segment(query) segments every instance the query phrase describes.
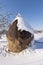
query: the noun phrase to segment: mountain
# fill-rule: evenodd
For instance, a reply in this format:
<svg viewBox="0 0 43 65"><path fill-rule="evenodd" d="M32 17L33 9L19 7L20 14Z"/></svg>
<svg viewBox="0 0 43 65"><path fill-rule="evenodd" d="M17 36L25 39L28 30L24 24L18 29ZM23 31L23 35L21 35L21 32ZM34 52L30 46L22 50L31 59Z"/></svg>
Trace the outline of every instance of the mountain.
<svg viewBox="0 0 43 65"><path fill-rule="evenodd" d="M43 30L34 30L34 33L42 33L43 31Z"/></svg>
<svg viewBox="0 0 43 65"><path fill-rule="evenodd" d="M27 27L28 22L27 24L26 21L25 22L21 15L19 12L18 14L14 20L11 22L14 22L17 18L18 20L18 25L17 23L18 29L18 30L22 30L20 31L25 30L31 32L33 35L33 30L30 26L29 24Z"/></svg>
<svg viewBox="0 0 43 65"><path fill-rule="evenodd" d="M31 46L31 42L33 41L34 37L34 36L31 29L30 30L30 26L29 28L25 25L25 21L23 19L20 14L18 14L15 19L15 21L14 19L10 27L9 26L9 30L8 30L6 35L8 40L8 50L14 52L20 52L26 48L30 46Z"/></svg>
<svg viewBox="0 0 43 65"><path fill-rule="evenodd" d="M11 64L16 65L43 65L43 43L36 43L35 41L34 46L34 50L30 48L28 48L19 53L16 53L8 52L8 47L7 49L8 45L7 47L8 43L7 39L5 35L3 36L2 34L2 38L0 40L0 65L13 65ZM36 41L37 41L37 37L39 40L39 36L42 37L43 37L43 32L42 34L38 33L37 35L36 32L34 36ZM18 17L17 15L16 19Z"/></svg>

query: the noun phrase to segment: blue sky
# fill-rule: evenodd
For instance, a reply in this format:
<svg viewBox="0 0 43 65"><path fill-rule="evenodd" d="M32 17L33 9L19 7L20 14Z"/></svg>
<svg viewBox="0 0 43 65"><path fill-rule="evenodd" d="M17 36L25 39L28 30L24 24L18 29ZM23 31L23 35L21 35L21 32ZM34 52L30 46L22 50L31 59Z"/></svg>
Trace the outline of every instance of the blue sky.
<svg viewBox="0 0 43 65"><path fill-rule="evenodd" d="M9 14L8 13L8 12L13 13L12 20L13 20L18 13L19 12L20 12L22 16L26 21L27 25L29 23L33 29L43 29L43 0L0 0L0 6L4 7L2 8L4 9L0 9L0 12L5 15Z"/></svg>

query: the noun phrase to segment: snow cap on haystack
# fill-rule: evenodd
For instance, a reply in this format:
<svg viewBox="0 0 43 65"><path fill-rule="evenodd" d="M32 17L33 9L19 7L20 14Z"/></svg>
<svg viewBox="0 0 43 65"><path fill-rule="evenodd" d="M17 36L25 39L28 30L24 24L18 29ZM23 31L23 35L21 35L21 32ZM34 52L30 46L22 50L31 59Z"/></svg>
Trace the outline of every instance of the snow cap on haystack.
<svg viewBox="0 0 43 65"><path fill-rule="evenodd" d="M27 27L26 23L22 17L20 13L18 13L18 14L14 20L11 22L14 22L17 18L18 22L18 25L17 23L18 29L18 30L22 30L20 31L25 30L31 32L33 35L33 30L30 26L29 24ZM27 22L27 24L28 24L28 23Z"/></svg>

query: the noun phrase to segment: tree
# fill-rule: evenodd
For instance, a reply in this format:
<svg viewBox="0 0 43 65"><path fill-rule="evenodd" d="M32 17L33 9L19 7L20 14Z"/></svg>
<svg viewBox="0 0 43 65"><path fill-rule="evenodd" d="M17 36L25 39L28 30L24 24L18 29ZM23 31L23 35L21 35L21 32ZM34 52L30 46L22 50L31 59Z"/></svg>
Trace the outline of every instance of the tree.
<svg viewBox="0 0 43 65"><path fill-rule="evenodd" d="M0 30L7 30L10 25L10 17L9 19L10 15L4 16L0 14Z"/></svg>
<svg viewBox="0 0 43 65"><path fill-rule="evenodd" d="M10 13L6 14L8 15L4 15L1 13L1 9L3 9L0 5L0 31L8 30L9 26L10 26L11 18L9 18L13 15Z"/></svg>

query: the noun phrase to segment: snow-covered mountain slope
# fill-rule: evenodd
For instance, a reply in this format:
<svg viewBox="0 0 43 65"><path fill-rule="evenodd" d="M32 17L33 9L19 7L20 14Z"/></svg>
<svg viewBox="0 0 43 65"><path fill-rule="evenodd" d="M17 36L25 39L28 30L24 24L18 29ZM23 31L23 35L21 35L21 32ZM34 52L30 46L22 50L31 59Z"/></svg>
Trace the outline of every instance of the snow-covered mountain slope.
<svg viewBox="0 0 43 65"><path fill-rule="evenodd" d="M18 14L14 20L11 22L14 22L17 18L18 22L18 25L17 23L18 29L19 31L21 28L21 31L24 30L28 31L32 33L33 33L33 30L30 26L29 24L27 27L27 24L24 20L20 14L19 12Z"/></svg>
<svg viewBox="0 0 43 65"><path fill-rule="evenodd" d="M7 41L6 35L2 35L0 40L0 65L43 65L43 43L36 43L35 41L34 44L32 48L30 47L22 51L22 52L19 53L12 53L12 52L9 52L7 51L9 49L7 47L8 42ZM25 23L22 23L24 20L22 20L22 22L21 21L22 18L20 18L20 20L19 20L19 15L21 17L20 14L13 20L14 21L15 19L18 19L18 21L19 23L18 23L18 26L19 28L18 29L24 30L24 29L33 33L30 27L29 27L29 29L26 27ZM43 38L43 33L40 34L34 34L34 38L36 41L39 40L40 38ZM23 26L21 24L23 24ZM42 40L43 41L43 39ZM20 25L19 25L20 24ZM24 27L23 27L24 26Z"/></svg>
<svg viewBox="0 0 43 65"><path fill-rule="evenodd" d="M40 42L43 42L43 32L41 33L35 33L34 35L34 39Z"/></svg>

